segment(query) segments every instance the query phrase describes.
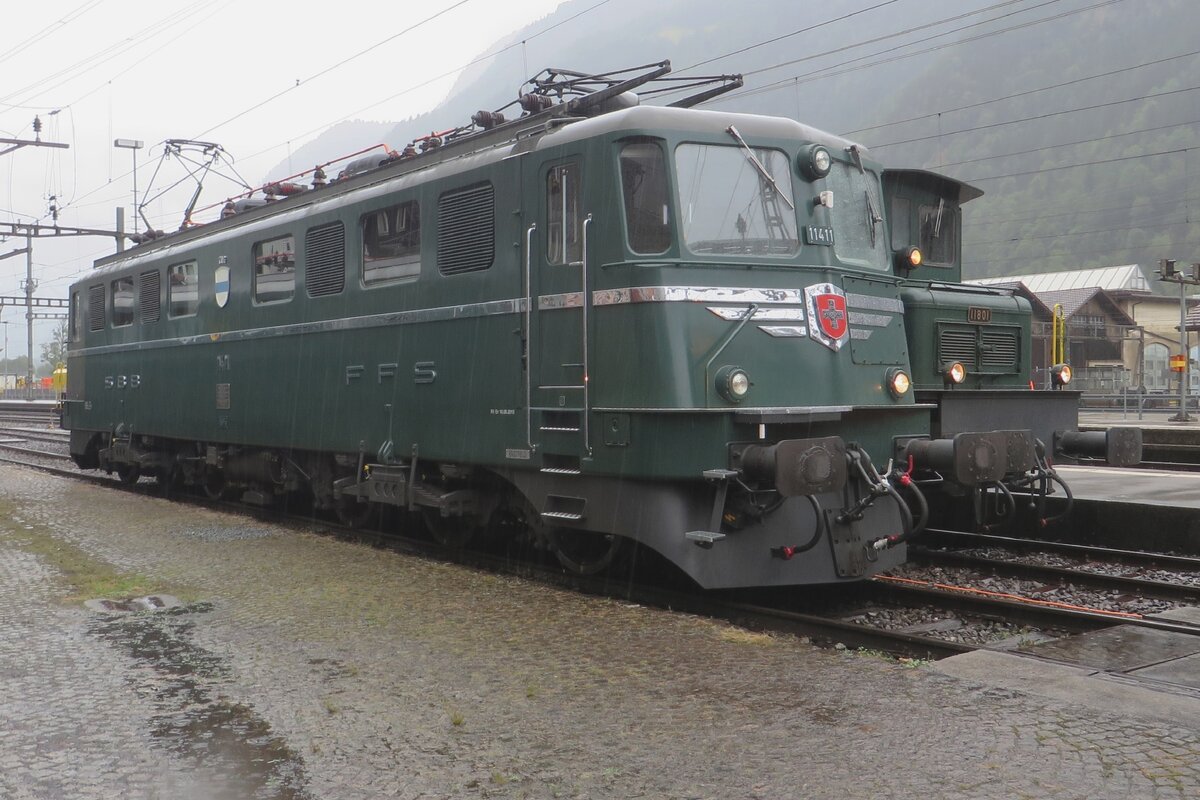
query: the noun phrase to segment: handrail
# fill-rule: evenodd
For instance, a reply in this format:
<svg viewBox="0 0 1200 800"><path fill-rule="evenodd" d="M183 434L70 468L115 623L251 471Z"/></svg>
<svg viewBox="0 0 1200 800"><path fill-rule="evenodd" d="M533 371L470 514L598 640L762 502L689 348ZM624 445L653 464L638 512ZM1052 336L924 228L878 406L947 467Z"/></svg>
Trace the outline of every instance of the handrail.
<svg viewBox="0 0 1200 800"><path fill-rule="evenodd" d="M533 300L532 289L532 241L537 228L536 222L532 222L526 232L525 273L524 277L525 285L525 306L524 310L525 332L525 351L526 393L525 411L527 431L527 445L532 455L534 447L532 439L532 404L533 338L532 315Z"/></svg>
<svg viewBox="0 0 1200 800"><path fill-rule="evenodd" d="M593 453L590 440L590 412L589 389L590 383L589 360L589 311L591 304L591 295L588 276L588 232L593 219L589 213L583 220L581 250L581 291L583 362L583 427L585 448L589 456Z"/></svg>

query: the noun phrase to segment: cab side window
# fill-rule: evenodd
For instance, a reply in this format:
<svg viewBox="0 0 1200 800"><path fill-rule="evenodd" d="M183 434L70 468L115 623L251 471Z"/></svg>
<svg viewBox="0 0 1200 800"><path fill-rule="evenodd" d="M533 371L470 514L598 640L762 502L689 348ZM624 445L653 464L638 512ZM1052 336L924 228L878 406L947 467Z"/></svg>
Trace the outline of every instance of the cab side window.
<svg viewBox="0 0 1200 800"><path fill-rule="evenodd" d="M620 152L620 172L628 242L631 251L640 254L656 254L664 252L670 246L671 238L665 157L661 146L655 141L625 143Z"/></svg>
<svg viewBox="0 0 1200 800"><path fill-rule="evenodd" d="M561 264L579 261L582 254L580 233L579 202L580 167L576 164L565 164L551 168L547 174L546 196L547 200L547 241L546 245L547 259L550 264Z"/></svg>

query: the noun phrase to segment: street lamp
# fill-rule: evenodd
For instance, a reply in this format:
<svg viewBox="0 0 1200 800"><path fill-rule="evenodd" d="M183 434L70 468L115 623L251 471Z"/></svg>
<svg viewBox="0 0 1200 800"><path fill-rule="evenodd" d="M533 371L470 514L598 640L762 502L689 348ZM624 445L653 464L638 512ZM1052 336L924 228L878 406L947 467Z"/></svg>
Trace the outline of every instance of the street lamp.
<svg viewBox="0 0 1200 800"><path fill-rule="evenodd" d="M137 200L138 195L137 190L137 175L136 171L137 163L137 151L143 148L144 142L140 140L118 138L114 140L114 147L133 150L133 204L135 233L138 233L138 220L139 214Z"/></svg>

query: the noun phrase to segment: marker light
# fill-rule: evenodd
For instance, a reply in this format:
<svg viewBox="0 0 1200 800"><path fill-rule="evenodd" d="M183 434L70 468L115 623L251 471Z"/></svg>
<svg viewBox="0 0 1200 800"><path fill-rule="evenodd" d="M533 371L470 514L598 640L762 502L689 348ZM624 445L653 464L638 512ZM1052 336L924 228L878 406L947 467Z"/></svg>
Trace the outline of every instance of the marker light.
<svg viewBox="0 0 1200 800"><path fill-rule="evenodd" d="M716 378L716 388L721 395L731 402L738 402L744 398L748 392L751 384L747 373L742 368L727 366L717 371Z"/></svg>
<svg viewBox="0 0 1200 800"><path fill-rule="evenodd" d="M964 365L960 362L953 362L945 367L944 372L945 379L949 382L955 384L962 384L967 375L967 371Z"/></svg>
<svg viewBox="0 0 1200 800"><path fill-rule="evenodd" d="M1057 388L1068 384L1072 381L1073 373L1072 368L1067 364L1058 364L1051 368L1052 385Z"/></svg>
<svg viewBox="0 0 1200 800"><path fill-rule="evenodd" d="M888 371L885 381L888 388L892 395L898 399L907 393L911 386L911 379L905 371L897 368L893 368Z"/></svg>
<svg viewBox="0 0 1200 800"><path fill-rule="evenodd" d="M832 164L832 158L828 150L820 145L813 145L801 152L798 158L798 168L803 175L811 181L825 177L829 172Z"/></svg>

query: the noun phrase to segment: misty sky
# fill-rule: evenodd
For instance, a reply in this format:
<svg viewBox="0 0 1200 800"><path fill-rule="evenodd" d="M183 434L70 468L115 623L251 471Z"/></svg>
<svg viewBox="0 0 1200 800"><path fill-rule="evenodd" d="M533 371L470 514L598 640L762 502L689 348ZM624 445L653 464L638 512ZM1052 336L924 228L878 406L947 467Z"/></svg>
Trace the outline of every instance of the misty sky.
<svg viewBox="0 0 1200 800"><path fill-rule="evenodd" d="M562 0L434 0L424 3L391 3L344 0L334 4L311 4L270 0L214 0L204 3L180 0L69 0L60 4L23 3L5 10L5 47L0 54L0 138L33 139L33 116L43 119L42 140L70 144L69 150L26 147L0 157L0 222L49 221L49 196L58 198L60 226L113 229L116 205L128 206L126 228L132 228L132 151L113 149L114 138L142 140L137 179L143 195L168 139L195 139L219 143L233 159L236 172L254 187L295 148L343 119L399 120L433 107L444 97L459 69L507 33L549 14ZM35 240L33 262L38 296L65 298L71 281L91 268L91 260L114 251L112 239ZM174 231L194 186L178 161L164 163L152 192L182 179L187 183L146 210L157 228ZM0 259L0 297L22 294L25 257ZM6 306L0 319L9 322L9 349L14 357L25 353L24 310ZM199 205L214 203L237 191L233 184L210 177ZM0 241L0 255L24 246L24 239ZM34 342L41 341L46 325L40 324Z"/></svg>

